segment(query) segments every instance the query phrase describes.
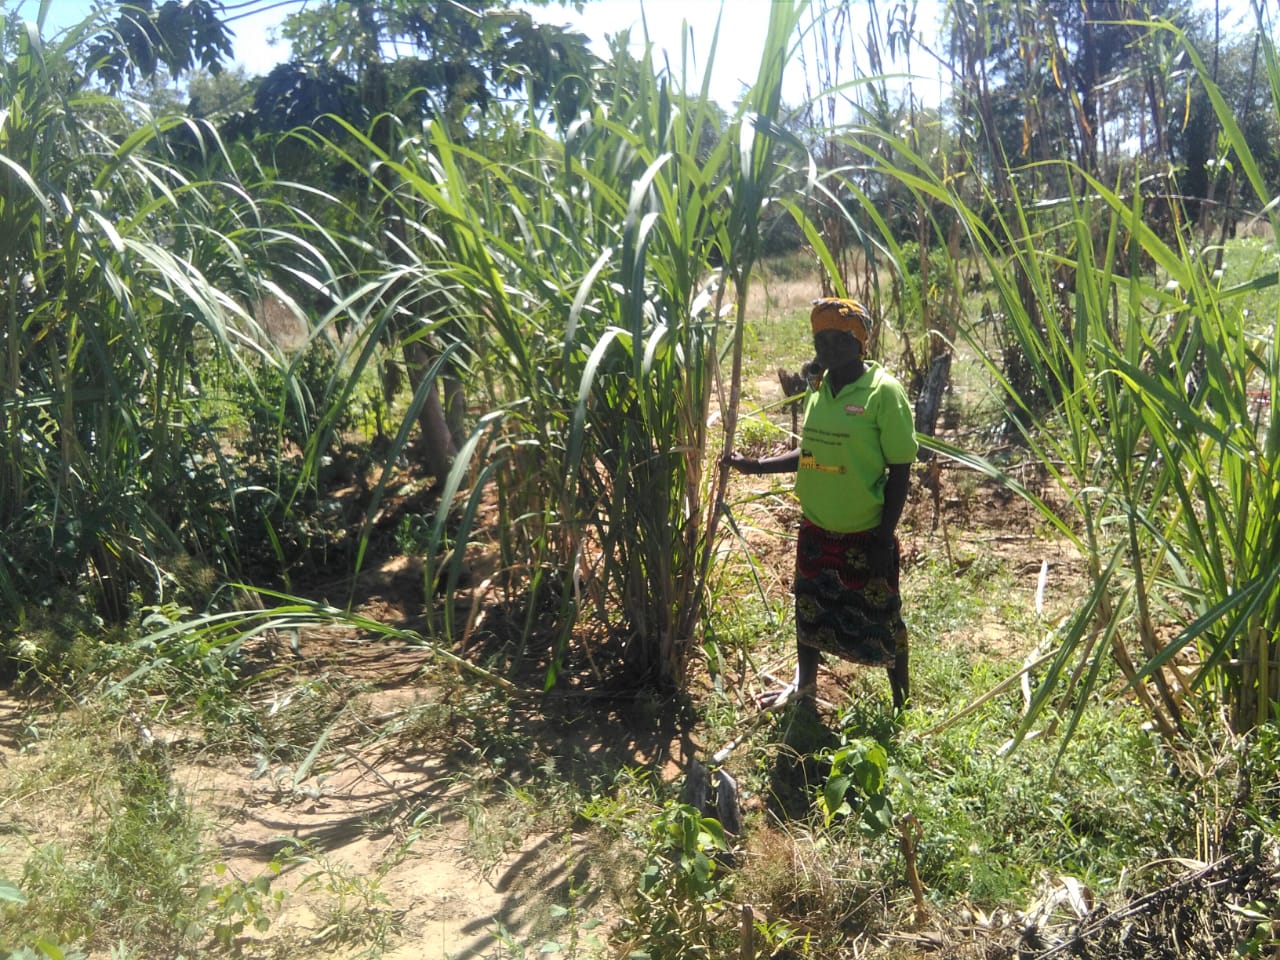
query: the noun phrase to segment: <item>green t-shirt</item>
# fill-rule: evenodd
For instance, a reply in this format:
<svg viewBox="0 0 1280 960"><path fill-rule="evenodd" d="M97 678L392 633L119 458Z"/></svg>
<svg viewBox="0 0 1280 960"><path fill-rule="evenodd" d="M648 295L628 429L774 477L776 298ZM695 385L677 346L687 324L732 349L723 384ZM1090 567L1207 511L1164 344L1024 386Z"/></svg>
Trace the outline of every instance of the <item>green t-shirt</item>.
<svg viewBox="0 0 1280 960"><path fill-rule="evenodd" d="M913 463L918 449L910 404L903 386L878 363L868 361L866 373L833 397L827 380L806 395L800 459L795 488L805 518L825 529L842 534L875 529L881 521L887 464Z"/></svg>

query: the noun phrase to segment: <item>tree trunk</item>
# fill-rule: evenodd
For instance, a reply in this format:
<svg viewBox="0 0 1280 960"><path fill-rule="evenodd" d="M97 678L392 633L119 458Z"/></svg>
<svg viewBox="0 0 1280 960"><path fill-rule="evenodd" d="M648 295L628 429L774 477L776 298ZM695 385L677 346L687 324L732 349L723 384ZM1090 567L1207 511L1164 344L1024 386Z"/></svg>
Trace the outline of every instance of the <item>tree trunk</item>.
<svg viewBox="0 0 1280 960"><path fill-rule="evenodd" d="M442 378L444 398L444 414L452 446L455 452L463 446L467 438L466 416L467 404L464 381L452 373L446 373Z"/></svg>
<svg viewBox="0 0 1280 960"><path fill-rule="evenodd" d="M947 349L936 354L932 359L925 377L924 384L917 399L915 417L915 426L917 433L927 436L935 436L937 421L940 414L942 398L949 383L949 375L952 357L951 351ZM918 457L922 462L926 462L932 457L932 452L922 448Z"/></svg>
<svg viewBox="0 0 1280 960"><path fill-rule="evenodd" d="M444 482L457 451L441 399L439 387L433 383L428 390L425 401L418 415L420 435L417 449L429 471L438 482ZM404 351L411 389L415 397L423 385L423 381L434 360L427 348L420 342L404 344Z"/></svg>

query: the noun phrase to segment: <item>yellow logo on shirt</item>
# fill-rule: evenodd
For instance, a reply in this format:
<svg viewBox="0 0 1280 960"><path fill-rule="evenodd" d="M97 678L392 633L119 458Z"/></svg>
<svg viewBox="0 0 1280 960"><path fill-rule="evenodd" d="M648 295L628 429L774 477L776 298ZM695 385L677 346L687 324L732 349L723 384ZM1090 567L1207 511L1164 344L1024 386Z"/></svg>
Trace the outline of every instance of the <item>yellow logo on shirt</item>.
<svg viewBox="0 0 1280 960"><path fill-rule="evenodd" d="M800 470L815 470L821 472L827 472L841 474L846 473L846 468L842 465L833 465L825 466L819 463L814 455L810 451L802 450L799 465Z"/></svg>

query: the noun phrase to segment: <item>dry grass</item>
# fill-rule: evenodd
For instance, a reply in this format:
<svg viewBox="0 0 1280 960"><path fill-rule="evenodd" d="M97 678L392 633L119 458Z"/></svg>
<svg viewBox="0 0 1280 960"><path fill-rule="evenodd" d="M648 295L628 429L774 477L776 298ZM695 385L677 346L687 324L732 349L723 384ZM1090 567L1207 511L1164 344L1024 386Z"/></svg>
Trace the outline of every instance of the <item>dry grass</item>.
<svg viewBox="0 0 1280 960"><path fill-rule="evenodd" d="M807 316L812 301L820 292L815 285L815 275L811 272L807 275L773 276L767 273L751 286L748 297L747 310L748 320L755 323L797 319Z"/></svg>
<svg viewBox="0 0 1280 960"><path fill-rule="evenodd" d="M286 353L295 353L305 346L310 333L306 320L296 310L275 295L267 295L253 305L253 315L266 341Z"/></svg>

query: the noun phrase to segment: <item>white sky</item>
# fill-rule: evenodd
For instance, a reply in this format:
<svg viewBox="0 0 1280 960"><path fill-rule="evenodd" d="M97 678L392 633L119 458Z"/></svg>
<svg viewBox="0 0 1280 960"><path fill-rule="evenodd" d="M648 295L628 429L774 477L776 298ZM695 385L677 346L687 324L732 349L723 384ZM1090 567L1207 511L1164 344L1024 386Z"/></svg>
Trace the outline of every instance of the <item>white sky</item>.
<svg viewBox="0 0 1280 960"><path fill-rule="evenodd" d="M555 23L568 23L593 39L597 54L607 54L604 37L630 27L633 48L640 53L646 24L656 50L667 50L672 70L679 70L682 33L687 25L692 62L699 78L719 22L719 30L710 88L713 98L724 105L732 103L757 76L772 0L702 0L610 0L595 0L579 15L569 7L534 9L535 18ZM932 41L943 0L918 0L917 27ZM804 76L799 60L794 58L784 85L784 99L793 104L804 97ZM875 6L882 18L894 4L892 0L883 0ZM839 79L850 79L847 68Z"/></svg>

